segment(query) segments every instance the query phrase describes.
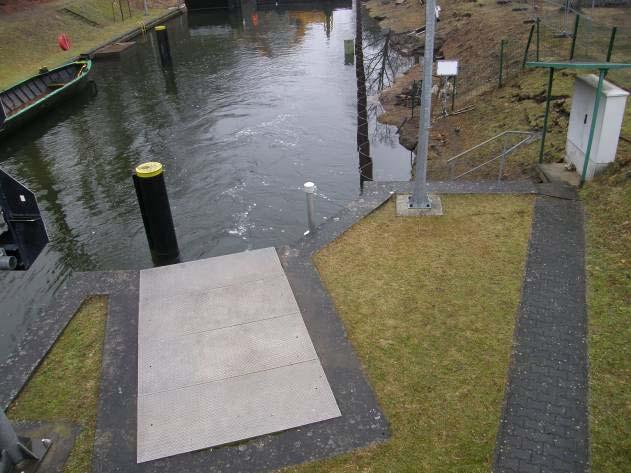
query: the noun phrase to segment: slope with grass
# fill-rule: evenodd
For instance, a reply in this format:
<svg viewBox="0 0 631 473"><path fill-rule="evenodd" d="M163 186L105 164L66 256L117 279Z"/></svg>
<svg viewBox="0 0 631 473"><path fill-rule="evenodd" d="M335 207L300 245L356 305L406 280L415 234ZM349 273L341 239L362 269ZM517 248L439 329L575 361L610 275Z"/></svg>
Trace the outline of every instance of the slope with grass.
<svg viewBox="0 0 631 473"><path fill-rule="evenodd" d="M532 198L527 196L444 196L445 217L396 218L392 201L367 217L318 254L314 260L345 324L349 337L363 364L391 426L392 437L385 443L325 461L303 465L289 470L296 472L394 471L401 472L489 472L499 421L532 216Z"/></svg>
<svg viewBox="0 0 631 473"><path fill-rule="evenodd" d="M107 299L102 296L89 298L77 312L51 350L17 398L9 408L8 415L12 420L51 421L64 421L79 424L82 430L64 468L64 473L85 473L91 470L91 461L96 424L97 406L99 391L103 342L107 312Z"/></svg>
<svg viewBox="0 0 631 473"><path fill-rule="evenodd" d="M494 80L485 88L473 88L465 82L477 80L477 75L471 73L471 64L476 64L480 71L487 70L498 71L499 43L501 39L510 38L511 57L520 63L526 44L530 25L524 24L525 13L513 10L509 5L500 5L486 1L461 2L449 0L441 3L444 14L438 28L438 37L442 36L442 50L446 58L460 60L456 109L472 104L473 109L465 113L444 117L438 115L440 107L434 97L434 117L430 134L429 179L439 180L447 177L446 160L467 149L507 130L540 131L543 126L548 71L527 69L515 75L520 65L511 64L511 74L502 89L497 88L497 72L493 73ZM576 75L574 70L563 70L555 74L545 158L546 163L563 161L573 85ZM418 110L414 117L408 103L403 103L398 97L421 77L418 64L379 95L385 111L378 121L399 127L400 142L411 150L415 147L418 134ZM367 5L371 16L386 17L380 24L397 32L409 31L424 22L423 8L412 0L407 0L402 4L377 0L368 0ZM510 179L528 178L532 173L532 166L538 161L539 145L533 145L511 156L503 178ZM625 169L631 164L631 106L627 106L615 167ZM597 20L602 23L625 25L631 17L631 9L596 8ZM614 60L623 60L631 55L630 41L624 34L617 39ZM494 166L469 175L471 179L497 178L498 167ZM622 76L612 72L608 77L624 89L631 87L628 73ZM557 52L561 54L569 49L569 41L566 37ZM486 157L495 156L494 152L485 148ZM546 37L544 47L551 48L550 38ZM580 70L581 75L598 71ZM473 165L485 161L482 155ZM462 97L463 89L467 89L467 97ZM481 73L481 78L489 78Z"/></svg>
<svg viewBox="0 0 631 473"><path fill-rule="evenodd" d="M108 0L54 0L49 2L31 5L28 9L1 15L0 20L0 90L5 88L34 74L42 67L50 67L61 64L82 53L88 51L162 15L167 12L166 4L174 3L151 2L154 7L150 9L148 17L143 15L143 10L136 6L131 8L132 18L127 17L128 12L125 8L125 21L121 21L120 12L112 11L112 2ZM57 44L57 36L62 33L68 34L72 42L72 48L68 51L62 51ZM117 16L116 22L113 15Z"/></svg>

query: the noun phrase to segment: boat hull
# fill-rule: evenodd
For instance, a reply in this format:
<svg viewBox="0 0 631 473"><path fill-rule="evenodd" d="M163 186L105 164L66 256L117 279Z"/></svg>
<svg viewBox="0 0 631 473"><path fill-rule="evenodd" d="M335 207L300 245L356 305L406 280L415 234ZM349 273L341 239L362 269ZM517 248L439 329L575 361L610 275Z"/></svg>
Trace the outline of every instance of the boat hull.
<svg viewBox="0 0 631 473"><path fill-rule="evenodd" d="M240 8L240 0L185 0L186 7L190 11L208 10L225 9L233 9Z"/></svg>
<svg viewBox="0 0 631 473"><path fill-rule="evenodd" d="M88 74L91 67L91 62L87 61L87 70L75 79L49 94L34 102L19 112L13 115L9 115L0 127L0 140L11 134L24 128L27 123L65 102L71 99L71 97L87 89L88 85ZM32 78L18 85L22 85L34 79ZM0 97L6 92L0 92ZM14 86L13 89L18 86Z"/></svg>

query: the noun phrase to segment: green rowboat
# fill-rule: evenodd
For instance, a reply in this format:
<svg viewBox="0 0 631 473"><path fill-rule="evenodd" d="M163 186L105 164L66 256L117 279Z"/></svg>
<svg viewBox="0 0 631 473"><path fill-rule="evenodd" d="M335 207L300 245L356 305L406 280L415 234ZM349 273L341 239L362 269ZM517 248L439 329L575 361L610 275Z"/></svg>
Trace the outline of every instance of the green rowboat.
<svg viewBox="0 0 631 473"><path fill-rule="evenodd" d="M92 66L91 60L87 59L73 62L51 70L43 69L39 74L0 92L0 138L18 129L26 122L50 109L87 86L87 78Z"/></svg>

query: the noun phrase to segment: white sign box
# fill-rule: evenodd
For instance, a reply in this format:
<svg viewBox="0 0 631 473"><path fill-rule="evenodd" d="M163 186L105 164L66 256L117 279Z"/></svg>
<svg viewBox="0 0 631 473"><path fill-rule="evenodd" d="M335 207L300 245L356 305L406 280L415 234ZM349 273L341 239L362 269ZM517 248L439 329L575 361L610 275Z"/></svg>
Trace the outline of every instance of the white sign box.
<svg viewBox="0 0 631 473"><path fill-rule="evenodd" d="M458 72L458 61L452 60L438 60L437 65L436 74L440 76L456 76Z"/></svg>

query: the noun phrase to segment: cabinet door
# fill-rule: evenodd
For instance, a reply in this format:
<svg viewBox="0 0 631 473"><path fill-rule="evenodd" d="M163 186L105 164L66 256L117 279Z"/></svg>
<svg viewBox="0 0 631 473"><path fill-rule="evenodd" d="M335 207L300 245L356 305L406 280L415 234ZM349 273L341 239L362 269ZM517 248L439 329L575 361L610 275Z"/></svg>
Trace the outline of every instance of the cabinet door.
<svg viewBox="0 0 631 473"><path fill-rule="evenodd" d="M595 95L590 95L591 100L585 101L583 109L580 116L582 120L581 122L582 126L581 131L581 139L580 146L582 151L586 152L588 142L589 138L589 132L591 127L591 123L593 111L593 103Z"/></svg>
<svg viewBox="0 0 631 473"><path fill-rule="evenodd" d="M584 153L586 148L591 120L591 116L593 109L593 102L594 94L593 90L584 84L578 82L574 90L573 100L569 128L569 137L572 143Z"/></svg>

